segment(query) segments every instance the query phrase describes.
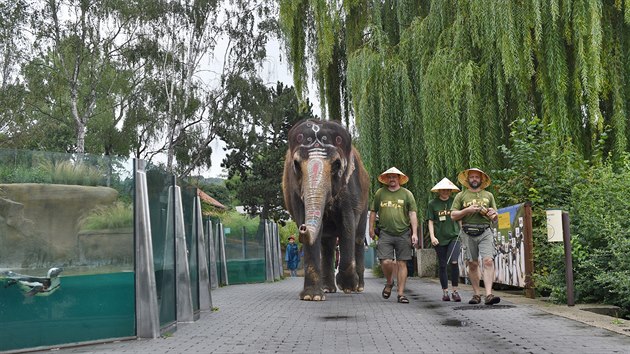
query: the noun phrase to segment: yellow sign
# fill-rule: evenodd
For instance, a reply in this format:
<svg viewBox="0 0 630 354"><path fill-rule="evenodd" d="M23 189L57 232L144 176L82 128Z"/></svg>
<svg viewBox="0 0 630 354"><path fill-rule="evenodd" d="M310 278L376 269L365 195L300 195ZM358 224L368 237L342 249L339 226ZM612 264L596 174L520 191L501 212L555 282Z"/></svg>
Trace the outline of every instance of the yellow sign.
<svg viewBox="0 0 630 354"><path fill-rule="evenodd" d="M510 220L510 213L508 212L504 213L502 213L498 215L498 229L505 229L509 230L511 229Z"/></svg>

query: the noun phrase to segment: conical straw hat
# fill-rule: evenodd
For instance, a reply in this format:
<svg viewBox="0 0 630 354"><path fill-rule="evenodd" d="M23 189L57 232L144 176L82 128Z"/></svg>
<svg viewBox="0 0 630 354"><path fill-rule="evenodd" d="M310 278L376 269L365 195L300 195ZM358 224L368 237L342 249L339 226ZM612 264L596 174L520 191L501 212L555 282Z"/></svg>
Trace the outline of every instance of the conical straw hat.
<svg viewBox="0 0 630 354"><path fill-rule="evenodd" d="M409 178L403 173L395 167L391 167L391 168L380 174L378 178L379 182L383 183L384 184L388 184L388 180L386 179L386 175L391 174L396 174L400 175L399 184L402 185L406 184L408 182Z"/></svg>
<svg viewBox="0 0 630 354"><path fill-rule="evenodd" d="M466 188L470 188L468 181L468 173L471 171L475 171L480 172L482 177L481 180L481 184L480 189L484 189L488 187L491 183L491 179L490 178L486 173L481 170L477 168L470 168L459 173L458 177L458 181Z"/></svg>
<svg viewBox="0 0 630 354"><path fill-rule="evenodd" d="M460 190L458 187L447 178L445 177L439 182L430 190L433 192L437 192L440 190L449 190L459 192Z"/></svg>

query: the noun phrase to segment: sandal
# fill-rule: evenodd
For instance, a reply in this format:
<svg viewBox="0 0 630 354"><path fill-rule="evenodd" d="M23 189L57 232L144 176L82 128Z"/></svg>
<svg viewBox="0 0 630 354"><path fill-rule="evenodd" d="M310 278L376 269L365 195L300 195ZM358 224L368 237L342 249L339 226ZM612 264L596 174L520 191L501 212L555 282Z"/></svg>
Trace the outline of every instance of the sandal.
<svg viewBox="0 0 630 354"><path fill-rule="evenodd" d="M480 304L481 302L481 296L479 295L473 295L472 299L467 303L472 304Z"/></svg>
<svg viewBox="0 0 630 354"><path fill-rule="evenodd" d="M491 305L496 304L500 302L500 297L496 296L492 295L494 294L490 294L485 297L485 305Z"/></svg>
<svg viewBox="0 0 630 354"><path fill-rule="evenodd" d="M404 295L398 295L397 299L398 303L403 303L408 304L409 302L408 298Z"/></svg>
<svg viewBox="0 0 630 354"><path fill-rule="evenodd" d="M392 289L394 285L392 284L386 284L382 292L382 296L384 299L388 299L390 297Z"/></svg>

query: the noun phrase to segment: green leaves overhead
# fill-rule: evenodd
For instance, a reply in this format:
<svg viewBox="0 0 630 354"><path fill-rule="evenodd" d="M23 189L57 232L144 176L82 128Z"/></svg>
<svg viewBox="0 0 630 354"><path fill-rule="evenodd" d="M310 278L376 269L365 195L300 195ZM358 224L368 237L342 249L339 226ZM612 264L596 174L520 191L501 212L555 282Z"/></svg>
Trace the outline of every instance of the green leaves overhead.
<svg viewBox="0 0 630 354"><path fill-rule="evenodd" d="M347 0L340 11L333 11L337 1L328 1L328 8L320 1L300 1L307 11L293 12L291 20L308 27L302 29L304 34L315 33L322 36L307 53L319 53L317 58L324 58L331 45L322 31L323 23L341 23L344 28L328 27L346 38L347 83L363 156L372 177L393 164L409 175L414 192L423 195L441 177L455 178L457 171L473 166L489 171L503 167L504 162L496 146L508 145L512 122L518 119L530 120L537 115L552 143L547 147L552 150L573 149L585 159L596 160L611 156L616 161L628 148L628 117L630 66L629 1L566 0L501 1L491 0L463 1L451 0L429 1ZM288 40L289 50L299 50L295 42ZM317 16L308 15L319 11Z"/></svg>

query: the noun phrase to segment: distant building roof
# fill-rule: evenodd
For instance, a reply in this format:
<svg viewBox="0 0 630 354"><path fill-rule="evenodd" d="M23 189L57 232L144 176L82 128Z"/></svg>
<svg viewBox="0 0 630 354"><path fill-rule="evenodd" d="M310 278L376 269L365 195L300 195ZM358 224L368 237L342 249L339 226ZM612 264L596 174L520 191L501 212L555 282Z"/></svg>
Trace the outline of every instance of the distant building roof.
<svg viewBox="0 0 630 354"><path fill-rule="evenodd" d="M201 200L215 207L222 209L227 209L227 207L222 204L218 201L204 192L200 189L197 189L197 193Z"/></svg>

